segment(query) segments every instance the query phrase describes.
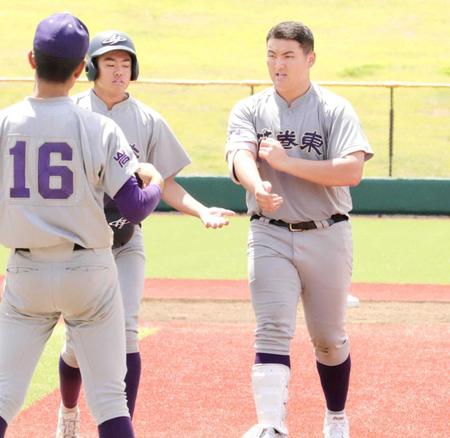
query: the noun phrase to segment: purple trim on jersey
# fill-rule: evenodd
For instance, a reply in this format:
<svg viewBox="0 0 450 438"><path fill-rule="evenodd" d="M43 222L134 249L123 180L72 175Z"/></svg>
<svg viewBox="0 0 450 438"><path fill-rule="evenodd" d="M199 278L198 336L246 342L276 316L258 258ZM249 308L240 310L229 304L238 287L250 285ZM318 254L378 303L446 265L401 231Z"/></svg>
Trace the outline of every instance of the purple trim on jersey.
<svg viewBox="0 0 450 438"><path fill-rule="evenodd" d="M79 368L74 368L65 363L60 355L59 364L59 368L60 390L61 395L62 403L67 409L73 408L77 405L81 387L82 381L81 374Z"/></svg>
<svg viewBox="0 0 450 438"><path fill-rule="evenodd" d="M157 206L161 198L161 190L159 186L155 184L149 184L144 190L139 187L137 179L134 176L129 178L125 184L121 187L114 197L114 200L119 211L127 220L134 224L138 224L150 214Z"/></svg>
<svg viewBox="0 0 450 438"><path fill-rule="evenodd" d="M290 368L291 364L290 363L290 356L288 355L281 355L265 353L261 353L257 352L255 356L255 364L281 364L286 366Z"/></svg>
<svg viewBox="0 0 450 438"><path fill-rule="evenodd" d="M7 427L7 424L5 420L1 417L0 418L0 438L3 438L5 435Z"/></svg>
<svg viewBox="0 0 450 438"><path fill-rule="evenodd" d="M126 355L127 373L125 377L125 391L127 398L127 403L131 418L133 417L138 390L141 372L141 357L139 352L134 353L130 353Z"/></svg>
<svg viewBox="0 0 450 438"><path fill-rule="evenodd" d="M111 419L104 422L98 426L99 438L135 438L130 417L117 417L112 419Z"/></svg>
<svg viewBox="0 0 450 438"><path fill-rule="evenodd" d="M319 374L322 387L326 400L327 407L329 411L338 412L344 410L348 393L351 364L350 354L345 361L339 365L335 366L327 366L318 362L317 363L317 369Z"/></svg>

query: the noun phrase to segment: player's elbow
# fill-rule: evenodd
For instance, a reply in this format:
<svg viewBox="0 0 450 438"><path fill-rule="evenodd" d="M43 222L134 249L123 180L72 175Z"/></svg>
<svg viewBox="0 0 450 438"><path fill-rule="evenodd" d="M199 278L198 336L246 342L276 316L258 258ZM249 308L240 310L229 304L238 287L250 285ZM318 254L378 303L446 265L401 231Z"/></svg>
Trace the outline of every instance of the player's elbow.
<svg viewBox="0 0 450 438"><path fill-rule="evenodd" d="M344 158L347 162L345 168L345 176L344 178L347 186L352 187L357 186L360 182L362 178L364 163L364 154L359 151Z"/></svg>
<svg viewBox="0 0 450 438"><path fill-rule="evenodd" d="M117 207L125 219L134 224L138 224L148 216L157 206L161 198L161 188L159 185L152 183L143 189L139 188L137 181L133 176L125 183L115 196L114 198Z"/></svg>
<svg viewBox="0 0 450 438"><path fill-rule="evenodd" d="M362 172L356 169L350 168L346 169L345 173L341 173L340 175L336 175L334 179L330 185L335 186L345 186L352 187L356 186L360 183L362 176Z"/></svg>
<svg viewBox="0 0 450 438"><path fill-rule="evenodd" d="M346 186L353 187L357 186L360 182L362 178L362 173L358 173L351 175Z"/></svg>

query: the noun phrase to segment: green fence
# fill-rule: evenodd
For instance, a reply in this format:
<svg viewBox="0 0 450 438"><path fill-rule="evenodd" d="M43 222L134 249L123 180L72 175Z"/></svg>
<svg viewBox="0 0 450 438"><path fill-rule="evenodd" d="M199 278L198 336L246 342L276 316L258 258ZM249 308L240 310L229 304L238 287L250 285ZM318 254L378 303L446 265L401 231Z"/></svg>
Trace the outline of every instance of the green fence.
<svg viewBox="0 0 450 438"><path fill-rule="evenodd" d="M356 187L351 188L354 208L352 213L363 214L406 214L429 215L450 215L450 179L407 179L385 178L366 178ZM231 182L230 178L217 176L187 176L175 178L179 183L196 198L208 206L219 206L231 209L237 212L246 212L244 188ZM170 207L162 201L158 207L158 211L169 211Z"/></svg>

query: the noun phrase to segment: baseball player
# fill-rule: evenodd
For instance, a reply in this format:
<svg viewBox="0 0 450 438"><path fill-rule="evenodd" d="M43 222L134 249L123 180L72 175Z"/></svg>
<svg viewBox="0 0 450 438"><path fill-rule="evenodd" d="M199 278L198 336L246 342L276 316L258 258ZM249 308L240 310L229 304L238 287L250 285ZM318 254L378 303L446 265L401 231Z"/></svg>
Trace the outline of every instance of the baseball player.
<svg viewBox="0 0 450 438"><path fill-rule="evenodd" d="M373 154L355 113L347 101L310 81L310 70L315 61L314 40L309 28L299 22L283 22L272 28L267 34L267 66L274 86L241 101L231 111L228 128L227 157L232 179L245 187L250 224L248 240L248 257L249 283L256 320L255 343L256 354L252 372L252 385L258 423L245 434L245 438L287 437L288 433L285 419L289 380L291 375L290 342L294 335L298 300L302 300L307 328L314 348L318 371L326 402L323 432L326 438L349 437L348 421L344 411L350 374L350 360L349 343L345 329L346 298L352 272L352 246L351 227L348 214L352 207L349 187L359 183L365 162Z"/></svg>
<svg viewBox="0 0 450 438"><path fill-rule="evenodd" d="M85 67L84 59L89 43L88 29L79 19L67 13L56 13L39 22L34 36L33 49L28 56L32 68L36 70L34 95L0 112L0 243L11 249L5 277L3 298L0 305L0 437L4 437L8 425L21 407L36 364L59 318L63 317L78 360L85 385L87 402L97 423L100 437L134 437L124 390L124 378L126 371L125 353L124 318L116 267L111 249L112 233L103 213L104 192L113 199L124 217L131 222L138 223L152 211L159 201L163 187L162 177L152 165L139 164L119 127L112 120L77 107L68 94ZM141 189L134 174L137 170L147 188Z"/></svg>
<svg viewBox="0 0 450 438"><path fill-rule="evenodd" d="M129 36L123 32L111 30L94 36L89 46L86 71L88 79L95 82L93 88L86 92L74 97L76 104L88 110L105 115L113 119L122 129L138 160L149 161L157 167L165 180L165 186L162 198L170 205L177 210L200 218L206 227L219 228L228 224L227 216L234 215L232 211L219 208L208 208L193 198L174 180L174 176L191 161L164 119L157 112L130 96L126 91L130 82L138 79L139 65L134 44ZM113 252L117 267L125 312L127 350L126 348L127 374L125 380L128 405L132 417L134 412L141 370L141 362L138 343L138 311L144 285L145 261L143 236L140 226L131 225L131 240L128 231L124 237L122 230L116 229ZM58 430L61 436L76 437L79 426L79 414L77 403L81 382L77 359L74 354L71 339L68 335L60 360L60 382L62 401L59 415ZM113 227L117 222L117 208L109 198L105 205L105 212L109 222ZM62 430L69 428L74 431L72 435L62 435Z"/></svg>

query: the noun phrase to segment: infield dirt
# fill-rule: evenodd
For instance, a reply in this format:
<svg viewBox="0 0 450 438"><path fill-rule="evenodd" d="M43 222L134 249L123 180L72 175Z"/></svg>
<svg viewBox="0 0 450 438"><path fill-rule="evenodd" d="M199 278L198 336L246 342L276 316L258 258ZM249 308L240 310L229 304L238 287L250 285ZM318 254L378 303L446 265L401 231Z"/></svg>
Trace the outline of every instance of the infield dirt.
<svg viewBox="0 0 450 438"><path fill-rule="evenodd" d="M253 310L249 301L218 300L170 300L146 299L142 302L140 316L141 320L152 323L160 321L199 322L230 323L245 323L254 322ZM450 323L450 303L440 302L384 302L362 301L358 307L348 309L348 323L378 324L382 323L417 324L443 324ZM303 310L300 304L297 314L298 323L304 323Z"/></svg>

